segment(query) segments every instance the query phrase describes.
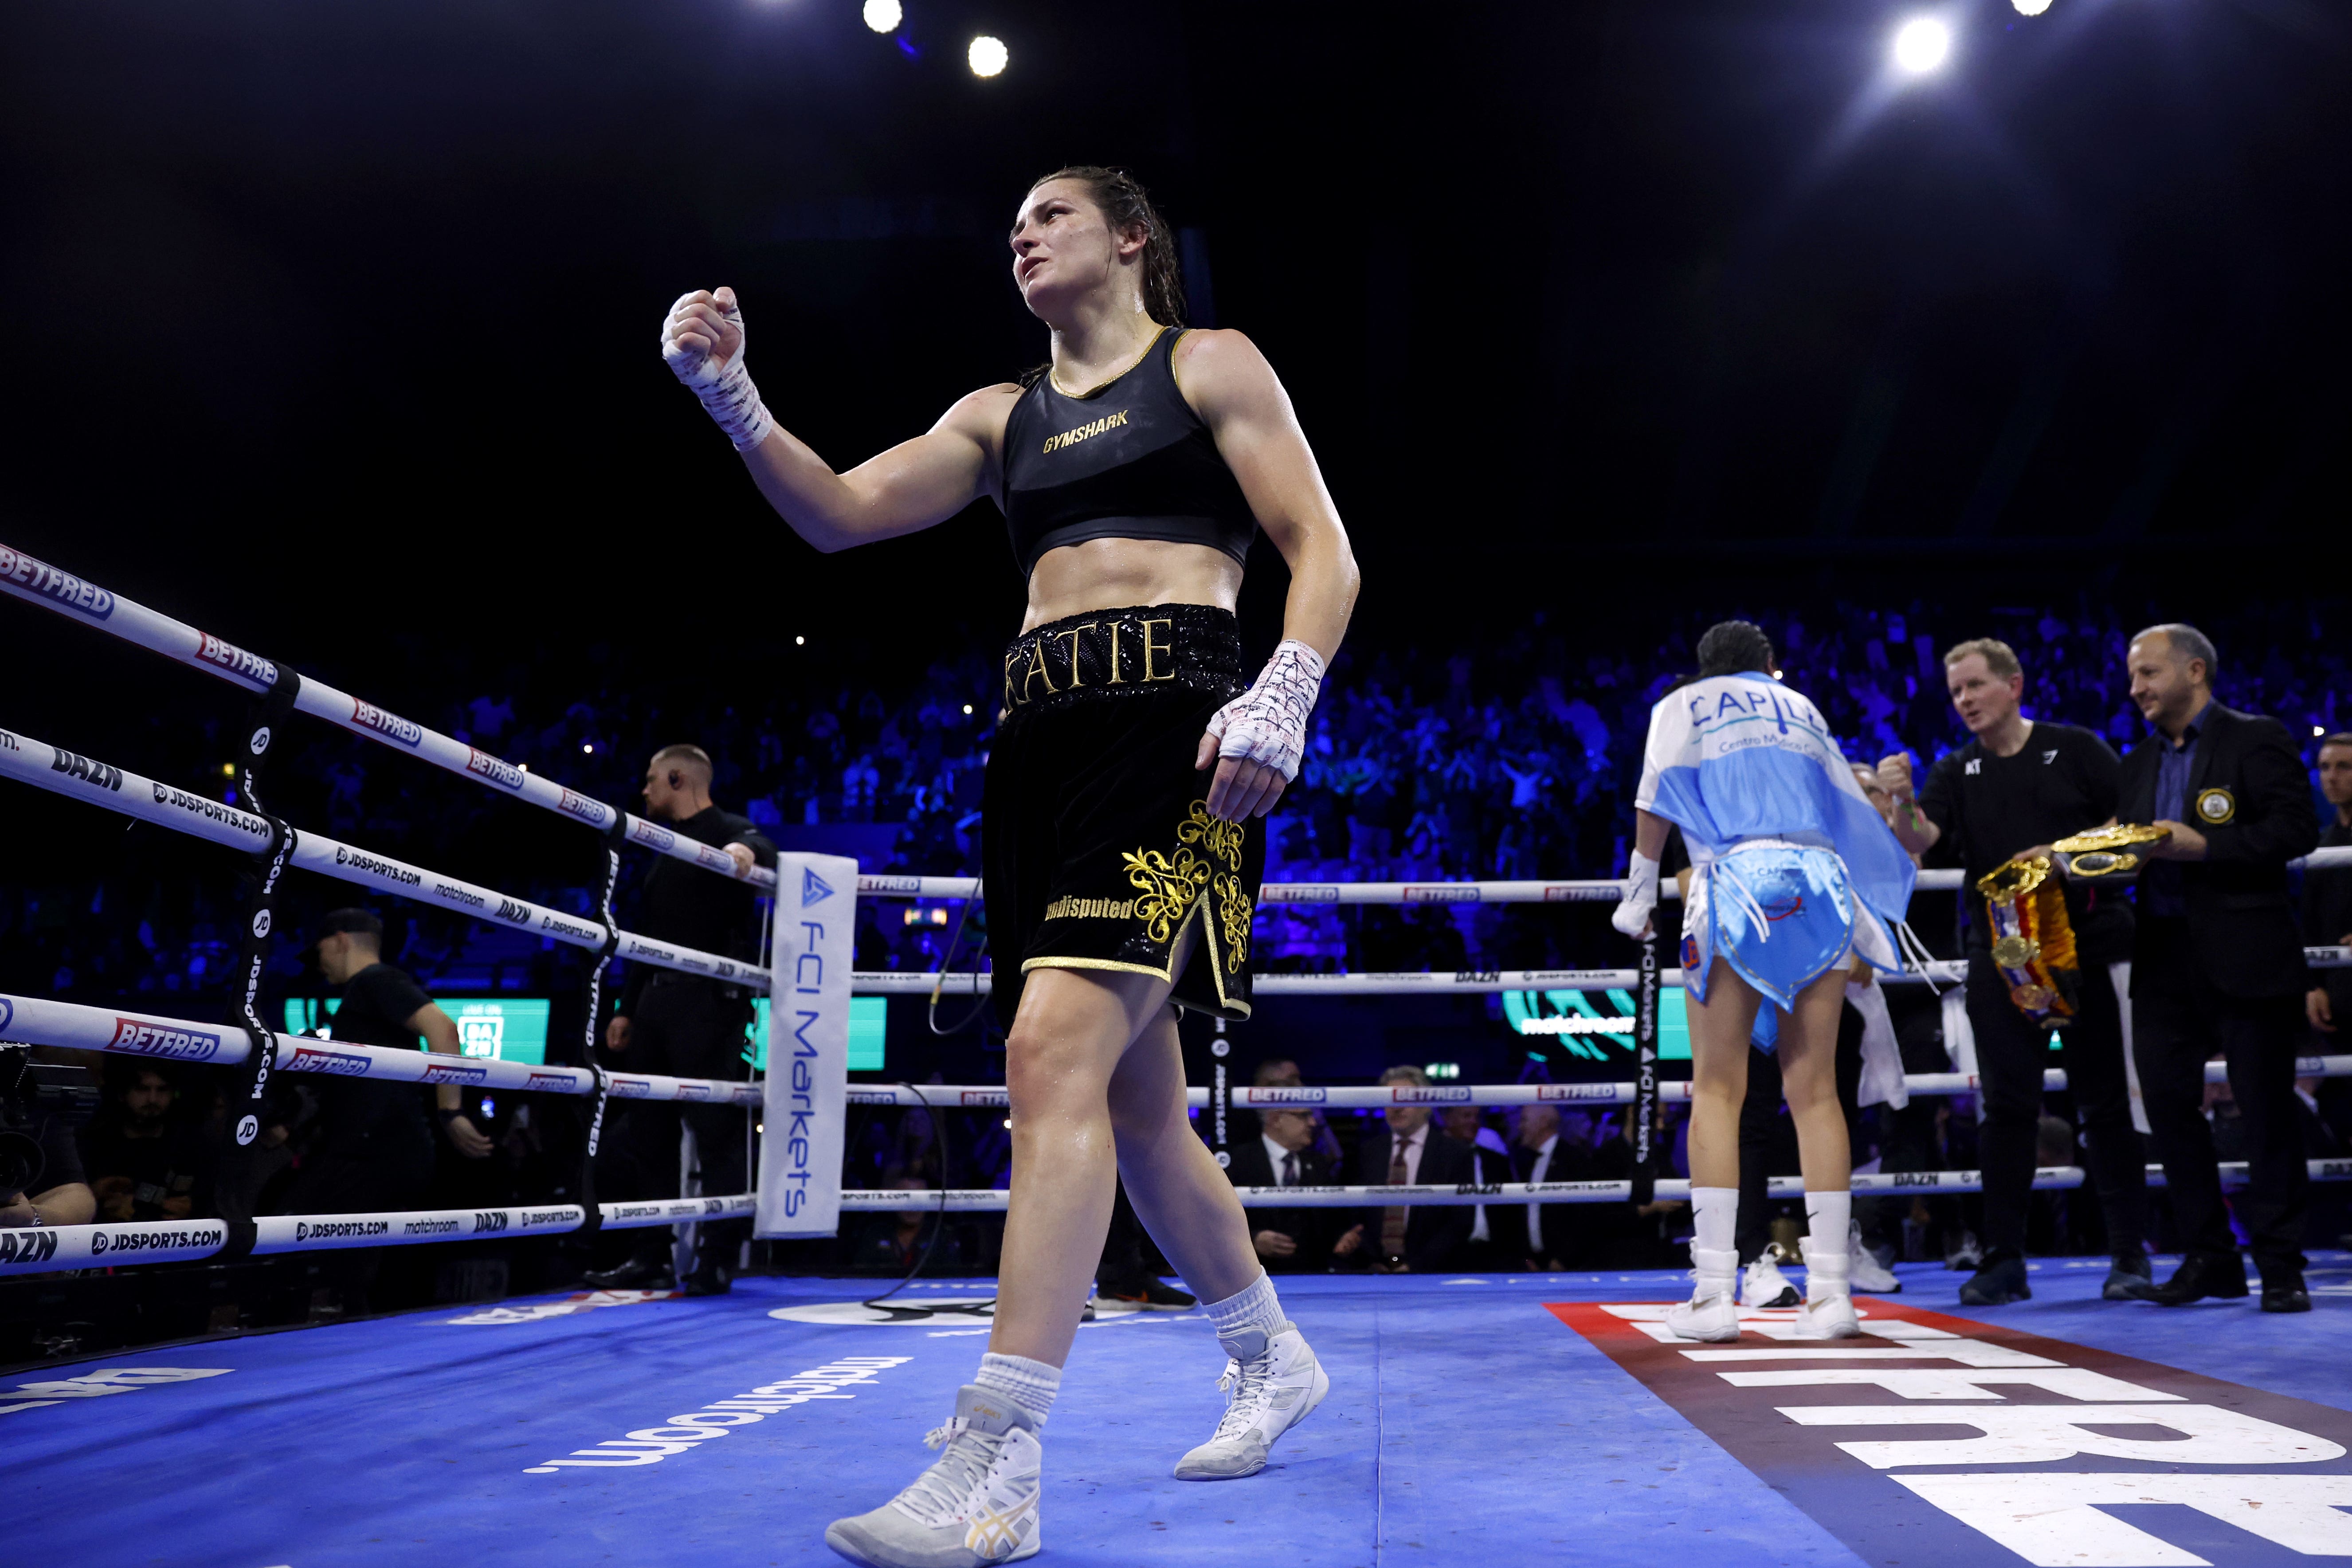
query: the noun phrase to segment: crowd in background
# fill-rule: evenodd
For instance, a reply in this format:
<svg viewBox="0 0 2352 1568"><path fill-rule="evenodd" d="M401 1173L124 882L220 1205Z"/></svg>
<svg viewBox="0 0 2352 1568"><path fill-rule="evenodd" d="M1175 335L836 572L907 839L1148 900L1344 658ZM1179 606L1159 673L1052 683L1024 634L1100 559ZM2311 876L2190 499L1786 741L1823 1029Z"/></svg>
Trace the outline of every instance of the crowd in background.
<svg viewBox="0 0 2352 1568"><path fill-rule="evenodd" d="M1352 648L1337 660L1314 719L1305 769L1270 821L1268 880L1603 877L1620 873L1650 705L1683 675L1702 615L1690 615L1649 649L1578 654L1568 626L1538 616L1470 647ZM700 709L610 685L549 714L495 690L414 716L548 776L610 788L658 743L690 738L716 759L715 797L780 837L854 828L889 848L891 868L947 874L976 868L981 780L992 725L991 658L978 650L900 689L710 686ZM2125 750L2144 733L2119 675L2126 637L2154 612L2084 602L2071 610L1876 609L1839 604L1764 619L1794 685L1816 701L1854 759L1909 749L1925 763L1962 739L1942 687L1941 648L1967 635L2003 634L2027 660L2027 713L2086 725ZM233 876L190 857L71 887L0 886L0 989L203 1017L217 1016L237 910ZM454 856L476 877L519 807L464 787L423 799L421 770L319 726L306 726L286 768L288 794L316 814L299 824L433 867ZM1538 910L1469 906L1413 910L1262 910L1256 956L1269 969L1391 969L1540 966L1607 957L1562 950L1569 926ZM211 1212L215 1175L196 1154L221 1112L209 1081L118 1058L104 1062L108 1108L84 1138L106 1217L161 1218ZM2312 734L2352 724L2352 670L2312 611L2256 607L2205 626L2221 647L2220 700ZM914 1111L868 1121L850 1149L852 1184L1003 1185L1010 1144L997 1117L955 1115L944 1158L929 1118ZM1857 1156L1962 1167L1972 1158L1969 1101L1930 1100L1872 1121ZM430 988L486 940L476 922L414 910L385 954ZM947 930L893 918L861 931L859 967L936 967ZM1607 1170L1629 1131L1620 1111L1563 1118L1555 1175ZM1670 1260L1671 1215L1591 1237L1583 1254L1530 1256L1568 1265ZM1965 1247L1962 1206L1946 1202L1885 1220L1885 1244L1908 1256ZM507 864L505 889L584 910L575 866ZM1520 1119L1486 1112L1454 1130L1507 1159L1528 1144ZM539 945L514 956L541 994L575 976L574 954ZM1316 1130L1335 1162L1349 1161L1370 1118L1339 1114ZM1933 1040L1906 1041L1915 1071L1942 1069ZM2063 1202L2053 1203L2053 1244L2078 1241ZM276 984L304 984L299 954L280 957ZM2314 1100L2314 1152L2337 1152ZM170 758L125 759L168 778Z"/></svg>

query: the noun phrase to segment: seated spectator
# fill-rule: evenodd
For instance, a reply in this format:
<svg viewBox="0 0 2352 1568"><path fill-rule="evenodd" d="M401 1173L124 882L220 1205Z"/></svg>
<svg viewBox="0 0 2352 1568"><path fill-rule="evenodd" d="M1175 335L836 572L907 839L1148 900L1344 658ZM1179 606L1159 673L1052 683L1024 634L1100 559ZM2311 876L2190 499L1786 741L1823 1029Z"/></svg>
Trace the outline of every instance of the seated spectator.
<svg viewBox="0 0 2352 1568"><path fill-rule="evenodd" d="M173 1115L179 1096L175 1083L160 1068L131 1063L130 1080L113 1098L113 1103L81 1133L82 1160L102 1221L120 1222L186 1219L208 1215L216 1148L198 1129Z"/></svg>
<svg viewBox="0 0 2352 1568"><path fill-rule="evenodd" d="M1524 1106L1517 1114L1513 1180L1529 1184L1585 1180L1590 1165L1591 1149L1565 1137L1558 1108L1549 1105ZM1527 1269L1559 1271L1571 1250L1570 1233L1576 1205L1529 1204L1525 1208L1523 1231L1517 1237Z"/></svg>
<svg viewBox="0 0 2352 1568"><path fill-rule="evenodd" d="M1430 1110L1423 1105L1394 1105L1381 1111L1381 1126L1365 1136L1357 1151L1357 1184L1457 1184L1470 1181L1475 1169L1467 1145L1433 1132ZM1376 1241L1371 1265L1380 1272L1442 1272L1452 1267L1454 1255L1471 1232L1472 1215L1468 1206L1420 1205L1393 1206L1376 1211L1365 1220L1367 1237ZM1417 1067L1403 1065L1388 1068L1378 1080L1384 1085L1426 1086L1426 1075Z"/></svg>
<svg viewBox="0 0 2352 1568"><path fill-rule="evenodd" d="M1304 1087L1304 1078L1297 1062L1287 1058L1271 1058L1261 1063L1253 1076L1252 1087ZM1313 1147L1336 1171L1343 1165L1342 1152L1336 1137L1320 1111L1308 1111L1307 1115L1314 1129ZM1237 1134L1246 1138L1246 1127L1236 1127Z"/></svg>
<svg viewBox="0 0 2352 1568"><path fill-rule="evenodd" d="M1444 1136L1466 1145L1473 1163L1474 1181L1480 1185L1502 1184L1514 1179L1509 1152L1497 1131L1485 1125L1481 1110L1472 1106L1451 1106L1439 1115ZM1471 1229L1450 1266L1471 1270L1499 1270L1517 1267L1521 1238L1499 1239L1487 1205L1473 1206Z"/></svg>
<svg viewBox="0 0 2352 1568"><path fill-rule="evenodd" d="M932 1242L943 1219L939 1208L935 1203L872 1216L850 1244L848 1264L853 1272L903 1277L915 1268L927 1245L931 1248L922 1272L933 1275L966 1272L966 1251L959 1227L950 1226ZM920 1175L899 1175L885 1183L891 1189L917 1193L932 1190Z"/></svg>
<svg viewBox="0 0 2352 1568"><path fill-rule="evenodd" d="M1343 1226L1349 1211L1318 1208L1251 1208L1247 1212L1255 1250L1268 1272L1323 1271L1352 1259L1363 1245L1365 1226L1360 1223ZM1237 1188L1339 1185L1337 1165L1313 1148L1317 1119L1308 1111L1285 1108L1261 1111L1261 1136L1233 1150L1227 1174Z"/></svg>
<svg viewBox="0 0 2352 1568"><path fill-rule="evenodd" d="M12 1150L12 1168L0 1180L16 1185L0 1185L0 1228L69 1226L91 1223L96 1210L96 1198L85 1179L74 1134L65 1117L46 1113L26 1134L37 1148ZM0 1093L30 1092L28 1076L36 1066L32 1051L23 1047L0 1047Z"/></svg>

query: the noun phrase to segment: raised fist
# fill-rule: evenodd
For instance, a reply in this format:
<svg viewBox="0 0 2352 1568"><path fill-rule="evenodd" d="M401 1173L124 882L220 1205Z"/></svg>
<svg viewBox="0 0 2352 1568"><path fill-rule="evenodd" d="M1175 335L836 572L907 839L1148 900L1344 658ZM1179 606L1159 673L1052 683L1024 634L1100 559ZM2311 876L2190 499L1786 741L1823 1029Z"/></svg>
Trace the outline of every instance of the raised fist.
<svg viewBox="0 0 2352 1568"><path fill-rule="evenodd" d="M1915 795L1911 761L1907 752L1897 752L1881 760L1876 770L1879 784L1897 802L1909 802Z"/></svg>
<svg viewBox="0 0 2352 1568"><path fill-rule="evenodd" d="M695 388L716 384L728 366L740 362L745 338L741 310L732 289L722 287L714 290L695 290L681 296L674 304L662 328L661 349L665 361L682 383Z"/></svg>
<svg viewBox="0 0 2352 1568"><path fill-rule="evenodd" d="M715 290L696 290L679 297L665 321L660 342L664 359L679 381L694 393L740 451L749 452L759 446L774 426L745 369L745 337L743 317L732 289L722 287Z"/></svg>

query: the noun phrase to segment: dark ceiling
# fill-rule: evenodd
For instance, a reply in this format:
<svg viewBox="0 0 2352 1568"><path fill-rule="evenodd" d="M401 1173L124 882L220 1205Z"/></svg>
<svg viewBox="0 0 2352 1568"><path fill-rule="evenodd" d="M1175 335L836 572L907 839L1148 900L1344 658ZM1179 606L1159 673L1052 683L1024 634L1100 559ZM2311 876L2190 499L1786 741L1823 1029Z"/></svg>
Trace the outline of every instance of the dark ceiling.
<svg viewBox="0 0 2352 1568"><path fill-rule="evenodd" d="M21 1L0 13L0 191L8 216L0 307L12 367L0 539L251 645L400 698L385 648L403 636L490 661L606 643L622 658L765 658L802 626L897 644L1002 636L1020 594L992 506L917 538L822 561L766 516L718 434L656 360L656 325L677 292L731 281L747 302L752 373L783 420L843 467L923 427L958 395L1042 358L1044 338L1010 288L1001 233L1031 176L1069 160L1127 163L1155 187L1196 262L1194 301L1258 339L1291 388L1366 565L1366 635L1446 635L1448 621L1747 582L1773 560L1852 563L1898 583L2073 582L2087 562L2220 591L2344 521L2352 28L2315 0L2058 0L2034 19L1987 0L1940 6L1959 42L1946 73L1890 88L1886 39L1911 6L1864 0L1654 0L1500 5L910 0L903 44L865 30L855 0ZM1012 68L982 82L962 65L973 32L1006 40ZM0 603L6 637L50 629L36 610Z"/></svg>

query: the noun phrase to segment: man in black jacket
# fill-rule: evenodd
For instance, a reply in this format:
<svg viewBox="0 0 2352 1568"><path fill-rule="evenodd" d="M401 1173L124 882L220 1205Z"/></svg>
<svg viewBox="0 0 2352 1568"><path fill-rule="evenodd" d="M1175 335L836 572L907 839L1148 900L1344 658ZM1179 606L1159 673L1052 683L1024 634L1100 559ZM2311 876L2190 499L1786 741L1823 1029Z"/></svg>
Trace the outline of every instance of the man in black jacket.
<svg viewBox="0 0 2352 1568"><path fill-rule="evenodd" d="M2184 1244L2184 1264L2154 1299L2175 1307L2205 1297L2244 1297L2248 1286L2221 1194L2211 1132L2202 1114L2204 1061L2218 1047L2224 1056L2248 1145L2250 1181L2235 1205L2262 1274L2263 1311L2308 1311L2300 1247L2308 1179L2297 1132L2294 1077L2308 978L2285 867L2315 847L2318 830L2300 754L2277 721L2234 711L2210 699L2216 656L2210 642L2192 626L2169 623L2142 631L2127 651L2131 695L2157 732L2126 757L2118 782L2118 820L2167 828L2170 837L2153 851L2137 889L2132 993L2135 1048L2144 1102Z"/></svg>
<svg viewBox="0 0 2352 1568"><path fill-rule="evenodd" d="M2307 869L2304 878L2304 938L2313 946L2352 945L2352 866ZM2318 750L2316 775L2322 795L2335 809L2319 840L2322 848L2352 847L2352 733L2337 732L2324 736ZM2352 1019L2352 969L2332 968L2315 973L2306 997L2307 1020L2323 1038L2337 1035L2347 1019Z"/></svg>
<svg viewBox="0 0 2352 1568"><path fill-rule="evenodd" d="M1227 1174L1236 1188L1339 1185L1338 1170L1316 1148L1318 1129L1311 1112L1296 1108L1271 1108L1259 1110L1260 1135L1233 1147ZM1255 1251L1268 1272L1325 1271L1351 1259L1363 1245L1365 1226L1342 1226L1352 1216L1345 1210L1303 1206L1295 1208L1252 1208L1247 1211Z"/></svg>
<svg viewBox="0 0 2352 1568"><path fill-rule="evenodd" d="M1358 1184L1460 1184L1474 1180L1474 1161L1467 1145L1436 1133L1426 1104L1396 1104L1382 1111L1382 1127L1365 1135L1357 1151ZM1375 1210L1366 1218L1366 1237L1373 1243L1374 1268L1381 1272L1442 1272L1472 1229L1473 1215L1469 1206L1420 1205ZM1384 1070L1379 1081L1384 1086L1426 1087L1426 1076L1415 1066L1396 1066Z"/></svg>
<svg viewBox="0 0 2352 1568"><path fill-rule="evenodd" d="M742 987L636 963L630 967L617 1011L607 1026L604 1047L613 1063L631 1072L739 1080L749 1075L742 1054L752 1000ZM759 934L752 888L662 855L646 876L631 929L649 939L736 959L755 959ZM755 864L773 868L776 849L747 818L719 808L711 800L712 763L700 748L681 744L663 748L648 763L644 792L648 815L687 837L725 848L742 876ZM679 1106L650 1101L629 1104L605 1141L612 1157L599 1164L600 1196L646 1199L678 1196ZM694 1131L704 1194L739 1194L748 1189L745 1110L736 1106L685 1106L684 1120ZM747 1219L698 1226L696 1264L685 1288L690 1296L730 1290L735 1256L751 1229ZM586 1276L597 1287L670 1287L667 1231L636 1231L637 1249L616 1267Z"/></svg>

